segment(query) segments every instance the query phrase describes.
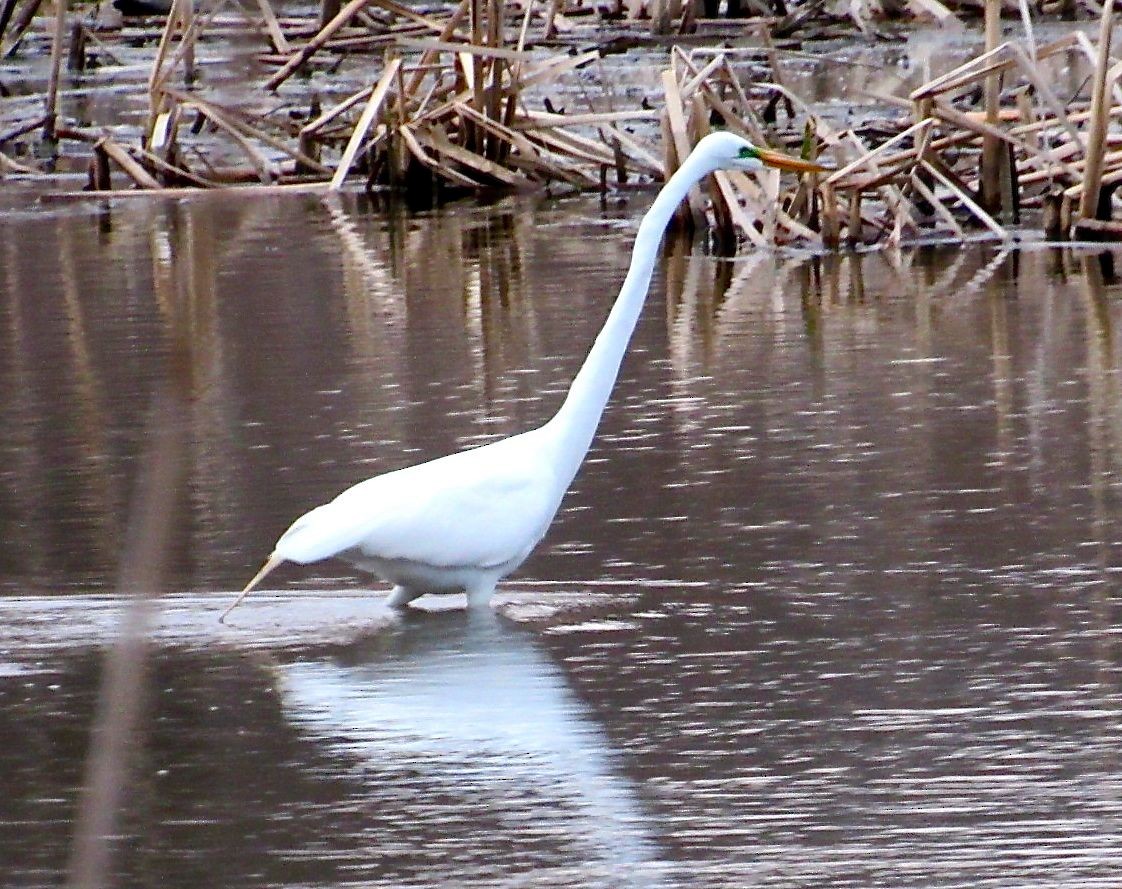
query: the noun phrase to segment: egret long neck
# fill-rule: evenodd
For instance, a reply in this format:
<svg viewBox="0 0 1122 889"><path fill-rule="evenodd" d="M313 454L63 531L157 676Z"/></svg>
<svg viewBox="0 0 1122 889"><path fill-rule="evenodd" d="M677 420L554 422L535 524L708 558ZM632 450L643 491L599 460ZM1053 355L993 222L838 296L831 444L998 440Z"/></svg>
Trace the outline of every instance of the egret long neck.
<svg viewBox="0 0 1122 889"><path fill-rule="evenodd" d="M626 278L604 325L573 382L563 405L546 427L557 450L555 457L560 479L566 488L576 473L589 447L617 377L620 365L646 299L661 240L675 210L693 185L712 169L692 155L666 183L640 224Z"/></svg>

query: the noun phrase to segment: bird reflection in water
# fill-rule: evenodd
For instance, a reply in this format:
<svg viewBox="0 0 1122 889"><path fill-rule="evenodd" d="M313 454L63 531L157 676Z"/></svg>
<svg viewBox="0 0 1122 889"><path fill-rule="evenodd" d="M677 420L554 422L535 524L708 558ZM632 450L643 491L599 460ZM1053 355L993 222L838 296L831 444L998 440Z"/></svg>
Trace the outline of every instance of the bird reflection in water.
<svg viewBox="0 0 1122 889"><path fill-rule="evenodd" d="M363 811L384 822L369 825L378 836L375 853L437 844L448 853L423 866L426 880L443 864L461 875L468 857L485 869L532 869L536 874L588 878L601 874L612 885L659 886L666 875L657 844L650 838L637 786L625 776L601 726L568 686L565 675L528 633L485 608L411 615L338 651L334 659L293 663L281 668L281 698L288 719L321 742L332 756L351 761L369 800Z"/></svg>

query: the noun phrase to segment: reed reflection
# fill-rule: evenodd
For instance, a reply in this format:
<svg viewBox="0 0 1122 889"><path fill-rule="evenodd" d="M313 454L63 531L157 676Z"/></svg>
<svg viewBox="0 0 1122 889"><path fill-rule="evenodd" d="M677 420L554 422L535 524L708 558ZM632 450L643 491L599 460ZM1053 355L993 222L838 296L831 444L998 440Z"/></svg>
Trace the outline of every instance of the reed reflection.
<svg viewBox="0 0 1122 889"><path fill-rule="evenodd" d="M479 428L469 437L448 440L446 449L523 429L522 421L505 414L514 385L510 373L533 374L533 360L541 348L536 302L526 299L523 252L533 225L531 207L508 200L474 213L451 211L415 219L358 202L328 201L324 205L342 250L344 298L349 322L346 333L357 371L368 376L369 386L403 385L402 396L412 402L416 413L407 427L396 430L394 438L410 451L429 456L444 446L438 441L421 442L411 429L440 430L449 416L460 416L448 393L472 399L471 420ZM432 329L461 329L465 337L442 355L431 348ZM434 392L430 378L434 371L445 374L440 392ZM414 379L424 379L422 387L414 387ZM371 413L371 426L379 423Z"/></svg>
<svg viewBox="0 0 1122 889"><path fill-rule="evenodd" d="M739 513L745 529L777 521L791 529L820 527L806 547L827 539L865 541L863 557L881 548L889 565L906 557L940 559L962 547L972 552L966 563L989 564L999 557L963 532L975 524L1000 534L999 516L1027 515L1034 526L1077 521L1079 510L1061 511L1070 495L1057 487L1056 460L1068 460L1088 490L1099 491L1098 522L1110 523L1110 482L1117 458L1119 396L1114 365L1113 306L1101 297L1103 274L1099 260L1069 260L1061 277L1049 252L934 247L889 258L878 252L809 258L751 254L732 263L737 270L724 290L714 260L699 254L672 258L668 281L668 311L675 429L684 437L704 435L709 451L691 451L678 481L689 488L723 479L730 502L721 509L727 519ZM1083 431L1075 397L1085 363L1091 419ZM803 536L792 532L785 546L774 533L760 531L783 553L794 552ZM1071 284L1085 288L1085 319L1071 300ZM835 535L821 525L831 512L837 516ZM734 412L725 405L725 396L746 402ZM857 520L839 521L848 509ZM1067 428L1055 425L1066 414Z"/></svg>
<svg viewBox="0 0 1122 889"><path fill-rule="evenodd" d="M1064 879L1109 879L1117 858L1117 682L1118 475L1122 460L1117 284L1108 262L1078 249L1023 252L1018 262L990 246L939 245L911 253L805 257L755 251L721 261L671 243L595 450L547 546L511 585L534 603L611 589L593 619L561 614L534 638L490 615L431 615L338 649L328 643L379 606L350 571L278 577L294 589L241 616L238 636L215 635L215 606L295 513L361 477L531 425L549 413L606 314L633 212L524 204L383 218L346 197L335 207L317 202L130 204L111 216L24 219L0 249L0 538L0 579L6 591L95 594L11 604L3 671L10 702L5 794L33 803L10 818L12 850L28 831L63 836L83 712L39 674L48 653L82 652L66 675L85 678L114 613L103 593L117 558L114 536L143 442L143 416L169 341L186 338L192 371L189 494L167 500L178 526L175 589L200 592L163 605L161 703L175 718L155 721L178 794L163 801L175 844L159 842L151 857L178 886L204 886L227 849L245 885L319 885L366 878L376 857L383 886L441 881L505 886L532 872L551 885L614 885L609 870L658 877L664 857L687 861L695 885L748 885L763 869L800 885L829 885L843 859L871 868L862 885L897 886L902 868L920 880L1054 885ZM268 685L234 653L250 649L286 661L283 721Z"/></svg>
<svg viewBox="0 0 1122 889"><path fill-rule="evenodd" d="M1107 292L1107 281L1112 275L1112 256L1107 254L1081 256L1079 262L1082 281L1082 300L1086 324L1088 408L1089 414L1088 431L1092 503L1094 508L1093 525L1098 564L1105 570L1109 565L1109 546L1115 537L1112 504L1112 485L1122 467L1122 400L1119 396L1116 335Z"/></svg>
<svg viewBox="0 0 1122 889"><path fill-rule="evenodd" d="M290 721L359 773L379 808L394 814L381 821L369 855L391 859L402 846L419 849L435 846L448 850L429 877L454 879L468 860L502 871L520 867L521 849L532 850L539 876L577 863L585 875L610 875L612 885L659 886L663 867L635 784L625 775L597 718L569 687L564 675L531 636L488 610L419 614L337 651L331 660L303 661L279 667L281 703Z"/></svg>

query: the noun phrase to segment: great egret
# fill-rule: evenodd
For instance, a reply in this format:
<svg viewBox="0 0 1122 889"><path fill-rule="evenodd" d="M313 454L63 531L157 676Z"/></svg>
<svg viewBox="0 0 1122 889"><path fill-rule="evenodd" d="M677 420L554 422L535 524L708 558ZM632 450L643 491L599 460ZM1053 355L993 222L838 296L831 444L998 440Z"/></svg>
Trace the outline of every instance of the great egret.
<svg viewBox="0 0 1122 889"><path fill-rule="evenodd" d="M819 165L763 149L730 132L716 132L703 138L661 190L639 226L626 278L605 322L558 412L547 423L531 431L362 481L296 520L277 542L270 558L221 617L225 617L273 569L285 561L307 564L336 555L394 585L387 604L398 608L426 592L466 592L471 605L486 601L500 579L521 565L545 534L589 448L647 294L660 242L676 207L699 180L720 169L755 171L767 166L794 171L823 171Z"/></svg>

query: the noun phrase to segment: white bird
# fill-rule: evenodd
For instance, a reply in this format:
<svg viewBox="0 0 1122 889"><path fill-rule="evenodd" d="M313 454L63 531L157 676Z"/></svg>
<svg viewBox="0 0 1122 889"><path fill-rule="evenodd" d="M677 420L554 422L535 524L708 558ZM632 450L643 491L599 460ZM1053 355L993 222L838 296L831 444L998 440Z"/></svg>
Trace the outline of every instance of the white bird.
<svg viewBox="0 0 1122 889"><path fill-rule="evenodd" d="M521 565L545 534L589 448L647 294L661 240L675 210L694 184L710 173L723 169L754 171L766 166L804 172L825 170L817 164L763 149L730 132L717 132L704 137L660 191L638 228L628 273L604 325L556 414L540 428L362 481L297 519L277 542L269 559L220 619L224 618L272 570L285 561L307 564L336 555L394 585L386 604L397 608L425 593L466 592L471 606L488 600L498 581Z"/></svg>

